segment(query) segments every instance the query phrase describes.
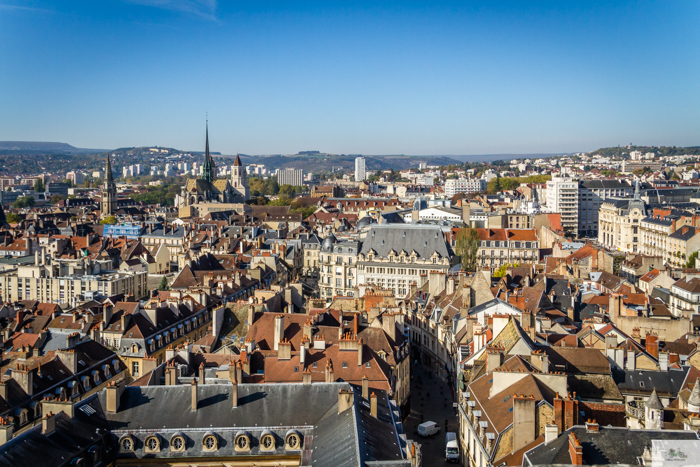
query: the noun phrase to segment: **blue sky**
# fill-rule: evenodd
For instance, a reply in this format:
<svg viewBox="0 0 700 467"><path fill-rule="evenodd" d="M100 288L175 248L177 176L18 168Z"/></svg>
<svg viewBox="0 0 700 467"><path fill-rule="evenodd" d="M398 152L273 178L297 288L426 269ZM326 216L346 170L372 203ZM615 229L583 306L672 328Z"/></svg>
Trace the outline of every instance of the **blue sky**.
<svg viewBox="0 0 700 467"><path fill-rule="evenodd" d="M700 1L621 2L575 1L545 2L287 2L191 0L96 0L82 1L0 0L0 140L58 141L91 148L155 145L194 150L203 148L205 117L208 111L212 150L228 153L265 154L318 150L339 153L390 154L470 154L586 151L617 144L700 145Z"/></svg>

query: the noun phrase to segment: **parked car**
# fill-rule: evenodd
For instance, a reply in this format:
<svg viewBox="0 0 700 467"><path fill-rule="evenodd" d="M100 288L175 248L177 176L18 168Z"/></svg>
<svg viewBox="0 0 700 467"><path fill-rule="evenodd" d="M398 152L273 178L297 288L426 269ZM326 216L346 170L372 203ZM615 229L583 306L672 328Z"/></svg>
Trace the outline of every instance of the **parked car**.
<svg viewBox="0 0 700 467"><path fill-rule="evenodd" d="M451 462L459 462L460 457L459 454L459 448L457 440L457 436L455 432L446 432L446 459Z"/></svg>

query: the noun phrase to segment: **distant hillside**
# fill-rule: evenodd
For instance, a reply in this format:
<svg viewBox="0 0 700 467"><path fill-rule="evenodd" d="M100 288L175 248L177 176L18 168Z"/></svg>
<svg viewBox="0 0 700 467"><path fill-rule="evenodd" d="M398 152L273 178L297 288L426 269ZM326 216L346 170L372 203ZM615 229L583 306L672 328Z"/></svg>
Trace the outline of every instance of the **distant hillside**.
<svg viewBox="0 0 700 467"><path fill-rule="evenodd" d="M588 154L593 155L599 155L607 157L613 157L628 154L633 151L641 151L642 153L653 152L658 156L694 155L700 155L700 146L684 147L677 147L673 146L669 147L641 146L627 146L623 147L616 147L602 148Z"/></svg>
<svg viewBox="0 0 700 467"><path fill-rule="evenodd" d="M315 173L342 170L354 170L355 158L360 155L332 155L321 153L313 153L309 151L306 155L275 155L257 156L239 155L244 164L264 164L268 169L273 171L279 168L289 168L302 169L306 172ZM419 164L423 162L432 165L442 165L461 164L455 158L443 156L417 156L395 155L361 155L365 158L367 170L372 171L390 169L401 170L411 168L417 168ZM223 156L227 159L236 156Z"/></svg>
<svg viewBox="0 0 700 467"><path fill-rule="evenodd" d="M0 153L5 154L76 154L95 153L105 151L104 149L97 149L77 148L66 143L54 142L37 142L15 141L0 141Z"/></svg>

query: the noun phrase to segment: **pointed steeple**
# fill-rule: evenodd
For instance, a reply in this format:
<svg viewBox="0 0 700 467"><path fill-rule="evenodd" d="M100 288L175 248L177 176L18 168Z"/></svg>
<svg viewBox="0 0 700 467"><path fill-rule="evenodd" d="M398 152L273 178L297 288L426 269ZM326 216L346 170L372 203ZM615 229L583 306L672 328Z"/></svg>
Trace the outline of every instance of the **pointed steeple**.
<svg viewBox="0 0 700 467"><path fill-rule="evenodd" d="M663 410L663 406L658 396L655 388L654 388L652 393L648 399L645 404L645 406L651 409L659 410Z"/></svg>
<svg viewBox="0 0 700 467"><path fill-rule="evenodd" d="M105 179L108 184L113 183L114 183L111 164L111 161L109 153L107 155L105 171Z"/></svg>
<svg viewBox="0 0 700 467"><path fill-rule="evenodd" d="M203 168L202 179L207 181L212 184L216 178L216 174L215 165L212 158L210 154L209 146L208 133L208 119L206 125L206 133L205 152Z"/></svg>
<svg viewBox="0 0 700 467"><path fill-rule="evenodd" d="M242 165L242 163L238 154L237 155L234 161L233 166L236 166L241 167Z"/></svg>

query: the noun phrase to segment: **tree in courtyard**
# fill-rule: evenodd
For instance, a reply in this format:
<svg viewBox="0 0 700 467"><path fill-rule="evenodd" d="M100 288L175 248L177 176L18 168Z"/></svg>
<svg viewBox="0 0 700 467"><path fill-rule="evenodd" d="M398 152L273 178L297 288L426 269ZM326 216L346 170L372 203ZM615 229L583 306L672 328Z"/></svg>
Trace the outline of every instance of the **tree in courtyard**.
<svg viewBox="0 0 700 467"><path fill-rule="evenodd" d="M161 291L169 291L170 289L166 276L163 276L158 287L158 290Z"/></svg>
<svg viewBox="0 0 700 467"><path fill-rule="evenodd" d="M455 252L461 257L463 270L473 272L476 270L477 260L477 254L479 246L479 238L476 229L469 227L470 228L460 229L457 234Z"/></svg>

